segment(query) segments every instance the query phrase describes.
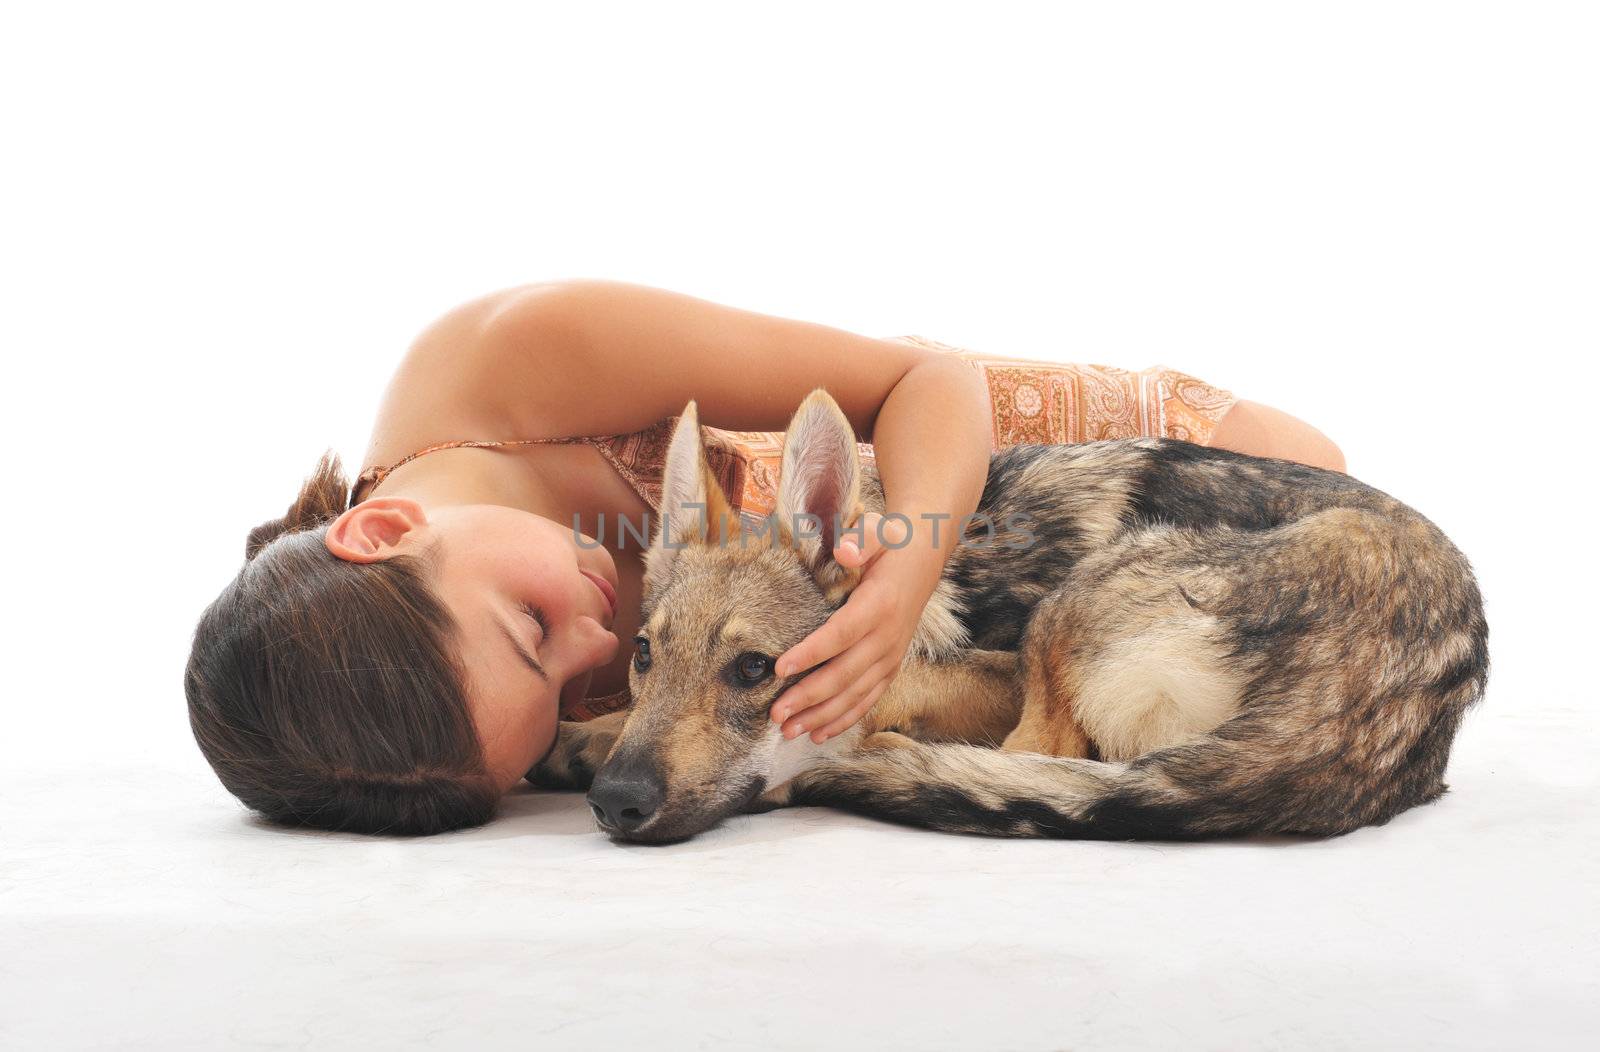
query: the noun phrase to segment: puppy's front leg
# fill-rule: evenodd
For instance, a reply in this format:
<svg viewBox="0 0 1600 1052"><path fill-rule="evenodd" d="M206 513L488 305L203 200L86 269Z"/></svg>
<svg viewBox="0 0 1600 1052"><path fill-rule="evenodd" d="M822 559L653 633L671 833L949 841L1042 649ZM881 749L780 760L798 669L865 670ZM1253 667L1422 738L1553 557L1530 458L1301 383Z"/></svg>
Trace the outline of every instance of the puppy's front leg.
<svg viewBox="0 0 1600 1052"><path fill-rule="evenodd" d="M1023 698L1018 681L1018 656L1014 652L965 650L932 663L908 662L862 723L866 732L894 730L923 742L956 742L994 747L1017 725Z"/></svg>
<svg viewBox="0 0 1600 1052"><path fill-rule="evenodd" d="M529 782L541 788L573 790L588 790L596 772L608 757L620 734L628 713L624 710L584 722L562 721L559 725L556 741L549 754L525 776Z"/></svg>

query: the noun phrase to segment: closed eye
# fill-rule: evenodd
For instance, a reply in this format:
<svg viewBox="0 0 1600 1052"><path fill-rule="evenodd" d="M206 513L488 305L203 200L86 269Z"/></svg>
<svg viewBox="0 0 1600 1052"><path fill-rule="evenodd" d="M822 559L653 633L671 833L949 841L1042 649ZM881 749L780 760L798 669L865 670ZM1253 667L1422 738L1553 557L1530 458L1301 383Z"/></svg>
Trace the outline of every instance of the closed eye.
<svg viewBox="0 0 1600 1052"><path fill-rule="evenodd" d="M543 680L549 682L549 676L535 656L527 649L522 640L521 635L510 621L496 618L496 622L519 660ZM539 642L543 642L545 638L541 613L534 608L524 605L519 609L539 626L540 632Z"/></svg>
<svg viewBox="0 0 1600 1052"><path fill-rule="evenodd" d="M543 643L548 636L547 622L544 614L537 606L527 603L521 603L520 607L522 611L539 629L538 643Z"/></svg>

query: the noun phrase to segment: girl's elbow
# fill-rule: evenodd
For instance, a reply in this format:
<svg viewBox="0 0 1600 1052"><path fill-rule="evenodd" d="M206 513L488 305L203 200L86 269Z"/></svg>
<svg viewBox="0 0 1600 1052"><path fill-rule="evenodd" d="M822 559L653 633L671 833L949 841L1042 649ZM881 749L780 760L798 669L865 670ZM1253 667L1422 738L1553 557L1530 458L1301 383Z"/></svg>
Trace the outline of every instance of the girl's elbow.
<svg viewBox="0 0 1600 1052"><path fill-rule="evenodd" d="M1223 417L1212 437L1211 445L1251 455L1284 459L1324 469L1342 472L1346 470L1345 456L1339 446L1315 427L1284 412L1259 403L1240 401Z"/></svg>

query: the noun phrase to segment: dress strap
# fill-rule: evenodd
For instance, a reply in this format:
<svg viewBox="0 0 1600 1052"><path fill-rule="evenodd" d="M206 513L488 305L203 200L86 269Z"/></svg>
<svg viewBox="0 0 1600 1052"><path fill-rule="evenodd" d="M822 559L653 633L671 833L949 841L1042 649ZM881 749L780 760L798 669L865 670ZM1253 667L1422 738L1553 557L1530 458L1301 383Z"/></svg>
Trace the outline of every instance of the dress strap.
<svg viewBox="0 0 1600 1052"><path fill-rule="evenodd" d="M394 471L422 456L439 451L458 448L498 448L542 444L569 443L583 439L565 438L537 438L517 440L453 440L429 446L410 454L391 465L368 467L359 474L353 486L349 503L352 507L365 497L361 495L364 490L369 490L379 484Z"/></svg>
<svg viewBox="0 0 1600 1052"><path fill-rule="evenodd" d="M631 704L631 692L625 687L618 691L604 696L584 698L563 707L559 714L561 720L583 722L626 708Z"/></svg>

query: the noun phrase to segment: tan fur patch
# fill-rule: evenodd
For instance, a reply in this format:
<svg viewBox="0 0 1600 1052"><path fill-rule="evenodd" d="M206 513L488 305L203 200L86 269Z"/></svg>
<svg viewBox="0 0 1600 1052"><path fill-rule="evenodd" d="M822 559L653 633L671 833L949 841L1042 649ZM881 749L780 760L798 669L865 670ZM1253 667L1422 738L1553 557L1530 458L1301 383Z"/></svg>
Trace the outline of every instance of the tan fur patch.
<svg viewBox="0 0 1600 1052"><path fill-rule="evenodd" d="M1182 621L1163 621L1105 646L1082 671L1072 713L1106 760L1126 759L1209 732L1236 713L1243 688L1237 677L1229 673L1214 620L1191 617Z"/></svg>

